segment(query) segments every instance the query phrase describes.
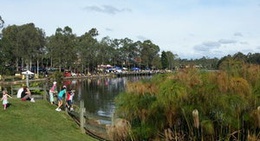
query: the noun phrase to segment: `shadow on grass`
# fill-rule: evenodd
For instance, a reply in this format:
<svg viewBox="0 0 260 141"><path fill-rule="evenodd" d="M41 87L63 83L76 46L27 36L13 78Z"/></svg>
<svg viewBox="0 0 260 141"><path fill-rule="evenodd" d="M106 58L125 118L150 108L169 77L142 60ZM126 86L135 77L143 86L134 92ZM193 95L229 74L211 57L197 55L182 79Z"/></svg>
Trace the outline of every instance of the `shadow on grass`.
<svg viewBox="0 0 260 141"><path fill-rule="evenodd" d="M11 103L7 103L7 107L5 108L9 108L12 104Z"/></svg>

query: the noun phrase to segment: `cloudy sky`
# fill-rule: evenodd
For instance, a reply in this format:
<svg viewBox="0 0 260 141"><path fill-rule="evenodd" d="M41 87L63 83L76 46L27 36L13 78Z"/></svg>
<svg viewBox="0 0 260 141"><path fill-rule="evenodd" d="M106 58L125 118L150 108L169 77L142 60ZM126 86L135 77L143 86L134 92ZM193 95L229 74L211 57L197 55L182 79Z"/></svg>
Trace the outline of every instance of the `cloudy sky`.
<svg viewBox="0 0 260 141"><path fill-rule="evenodd" d="M34 23L36 27L43 29L47 36L54 34L56 29L59 27L63 28L67 26L71 27L74 33L78 36L82 35L92 28L96 28L99 33L98 39L108 36L112 39L120 39L128 37L134 41L142 41L148 39L160 47L161 51L170 51L182 58L191 59L200 58L204 56L210 58L216 57L220 58L228 54L232 55L238 52L246 54L250 52L255 53L260 52L260 0L0 0L0 15L5 22L5 27L9 25L20 25L28 23Z"/></svg>

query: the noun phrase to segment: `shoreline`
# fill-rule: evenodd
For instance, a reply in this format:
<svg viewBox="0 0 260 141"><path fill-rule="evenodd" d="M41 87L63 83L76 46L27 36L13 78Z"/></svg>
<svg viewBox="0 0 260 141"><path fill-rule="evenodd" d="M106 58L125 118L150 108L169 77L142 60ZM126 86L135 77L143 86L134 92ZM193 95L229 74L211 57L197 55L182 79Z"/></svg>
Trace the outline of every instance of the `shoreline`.
<svg viewBox="0 0 260 141"><path fill-rule="evenodd" d="M64 80L71 79L86 79L91 78L106 77L115 77L114 73L113 75L111 74L104 74L100 75L96 75L80 76L64 77L60 78ZM0 84L6 85L15 84L26 83L26 79L22 79L24 80L18 80L8 81L2 80L1 79ZM29 79L28 82L32 82L43 81L50 81L52 78L47 77L45 78Z"/></svg>

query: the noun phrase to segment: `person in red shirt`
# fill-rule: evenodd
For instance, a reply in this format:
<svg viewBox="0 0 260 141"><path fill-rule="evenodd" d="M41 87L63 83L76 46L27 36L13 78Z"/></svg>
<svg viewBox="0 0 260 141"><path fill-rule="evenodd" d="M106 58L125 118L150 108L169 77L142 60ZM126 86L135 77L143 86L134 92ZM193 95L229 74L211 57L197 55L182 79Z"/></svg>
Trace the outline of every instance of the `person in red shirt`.
<svg viewBox="0 0 260 141"><path fill-rule="evenodd" d="M73 102L72 102L75 90L71 90L67 92L67 96L66 103L67 108L71 111L73 110L73 104L72 106Z"/></svg>

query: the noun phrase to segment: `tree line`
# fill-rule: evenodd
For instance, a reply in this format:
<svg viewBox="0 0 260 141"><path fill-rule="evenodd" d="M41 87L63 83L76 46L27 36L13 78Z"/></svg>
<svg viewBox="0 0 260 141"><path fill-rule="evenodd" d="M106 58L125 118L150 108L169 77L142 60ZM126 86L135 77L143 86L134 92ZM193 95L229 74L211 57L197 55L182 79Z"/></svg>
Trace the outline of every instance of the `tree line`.
<svg viewBox="0 0 260 141"><path fill-rule="evenodd" d="M50 36L46 36L44 30L35 26L33 23L28 23L20 26L16 25L11 25L2 29L2 36L0 40L1 62L1 73L6 73L4 72L13 73L22 69L31 69L33 66L38 68L43 67L53 67L61 69L67 69L82 72L91 72L96 71L97 66L103 64L109 64L113 66L126 67L128 68L133 67L139 67L143 69L162 69L161 58L159 54L160 50L159 46L148 40L135 42L129 38L119 39L112 39L109 37L104 37L99 41L96 39L99 34L97 29L93 28L83 34L80 37L73 33L71 28L67 26L63 28L57 28L54 34ZM174 62L175 55L168 51L167 50L168 59L167 57L168 62ZM168 63L168 67L164 65L165 69L173 65Z"/></svg>
<svg viewBox="0 0 260 141"><path fill-rule="evenodd" d="M1 74L13 74L25 69L38 68L57 68L61 71L63 69L74 70L72 71L84 73L97 71L97 66L102 64L129 68L134 67L139 67L142 69L167 69L172 70L189 66L194 66L205 69L219 69L220 65L233 59L241 61L259 64L260 62L260 54L258 53L245 55L240 52L232 56L230 55L224 57L220 59L214 58L203 57L199 59L182 59L170 51L161 51L160 47L152 42L151 40L139 41L134 41L128 38L118 39L113 39L109 37L103 37L100 41L96 39L99 34L97 29L93 28L78 37L69 26L62 28L57 28L54 34L46 37L44 30L35 26L34 23L29 23L22 25L10 25L2 29L2 34L0 37L0 70Z"/></svg>

